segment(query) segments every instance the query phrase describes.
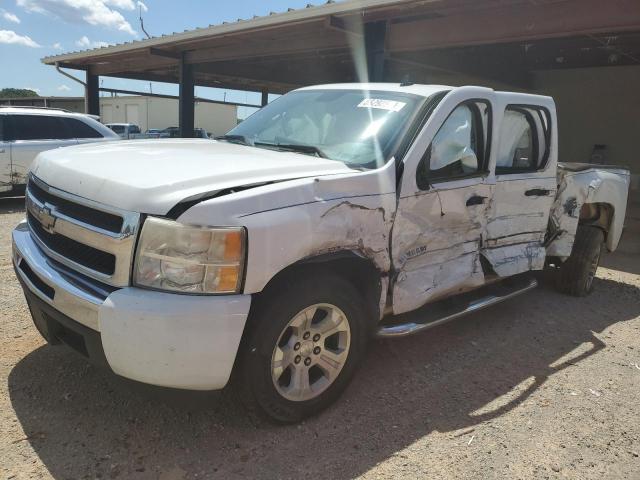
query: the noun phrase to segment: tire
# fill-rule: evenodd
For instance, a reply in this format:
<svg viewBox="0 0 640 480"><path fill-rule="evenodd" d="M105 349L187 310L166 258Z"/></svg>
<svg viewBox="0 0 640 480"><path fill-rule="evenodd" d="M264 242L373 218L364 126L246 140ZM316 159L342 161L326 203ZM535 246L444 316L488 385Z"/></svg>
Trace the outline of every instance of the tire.
<svg viewBox="0 0 640 480"><path fill-rule="evenodd" d="M313 274L280 282L256 300L257 306L252 311L239 354L233 385L240 399L251 413L261 413L279 423L293 423L318 413L334 402L349 383L365 351L371 328L362 297L351 283L336 275L328 273ZM319 339L321 330L330 333L334 323L337 333ZM338 365L337 358L342 362L340 368L326 368ZM305 388L304 378L308 378L309 388Z"/></svg>
<svg viewBox="0 0 640 480"><path fill-rule="evenodd" d="M602 245L604 241L604 234L602 230L596 227L586 226L579 226L577 232L571 255L560 267L558 273L556 280L557 289L563 293L580 297L588 295L593 289L593 282L600 260Z"/></svg>

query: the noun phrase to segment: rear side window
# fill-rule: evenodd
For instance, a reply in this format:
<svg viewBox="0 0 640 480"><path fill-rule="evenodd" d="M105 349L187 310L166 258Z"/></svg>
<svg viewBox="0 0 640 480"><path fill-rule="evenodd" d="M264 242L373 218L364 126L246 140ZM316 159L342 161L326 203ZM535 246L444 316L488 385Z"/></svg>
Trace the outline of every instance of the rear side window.
<svg viewBox="0 0 640 480"><path fill-rule="evenodd" d="M4 127L3 129L4 121L4 115L0 115L0 142L3 141L4 141Z"/></svg>
<svg viewBox="0 0 640 480"><path fill-rule="evenodd" d="M130 133L133 134L139 134L141 133L140 128L136 125L132 125L130 128Z"/></svg>
<svg viewBox="0 0 640 480"><path fill-rule="evenodd" d="M73 138L103 138L103 135L99 133L99 132L82 121L78 119L72 118L62 118L63 121L70 132Z"/></svg>
<svg viewBox="0 0 640 480"><path fill-rule="evenodd" d="M507 107L501 124L496 166L496 174L504 174L539 171L545 168L548 160L550 144L550 114L545 108L531 106L512 106Z"/></svg>
<svg viewBox="0 0 640 480"><path fill-rule="evenodd" d="M56 139L61 140L69 139L73 138L63 122L59 117L47 115L8 115L5 120L5 131L8 140L52 140Z"/></svg>

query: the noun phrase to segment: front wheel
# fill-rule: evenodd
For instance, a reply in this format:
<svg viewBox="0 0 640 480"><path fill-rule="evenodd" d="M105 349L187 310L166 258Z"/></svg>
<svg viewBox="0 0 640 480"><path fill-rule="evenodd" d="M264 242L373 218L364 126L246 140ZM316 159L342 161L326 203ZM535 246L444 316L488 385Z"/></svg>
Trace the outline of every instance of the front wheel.
<svg viewBox="0 0 640 480"><path fill-rule="evenodd" d="M363 355L369 334L363 301L359 293L351 284L340 277L328 273L287 282L265 294L250 318L248 335L241 349L236 384L241 400L252 410L258 409L276 421L287 423L299 421L324 409L334 401L346 387Z"/></svg>
<svg viewBox="0 0 640 480"><path fill-rule="evenodd" d="M602 245L604 241L604 235L602 230L596 227L588 226L579 226L577 230L574 245L570 256L561 266L556 277L558 291L576 296L587 296L593 289L593 283L600 260Z"/></svg>

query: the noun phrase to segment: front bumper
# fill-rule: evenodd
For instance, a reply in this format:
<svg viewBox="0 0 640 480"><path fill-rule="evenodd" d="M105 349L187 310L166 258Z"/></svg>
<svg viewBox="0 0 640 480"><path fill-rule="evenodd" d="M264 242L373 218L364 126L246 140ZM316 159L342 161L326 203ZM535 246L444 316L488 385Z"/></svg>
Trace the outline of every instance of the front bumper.
<svg viewBox="0 0 640 480"><path fill-rule="evenodd" d="M145 383L167 387L198 390L213 390L223 388L229 379L248 314L251 301L251 295L192 296L158 292L131 287L116 289L94 284L46 257L32 239L25 222L20 223L13 232L13 260L16 274L22 286L36 325L44 337L51 343L64 342L98 364L106 364L118 375Z"/></svg>

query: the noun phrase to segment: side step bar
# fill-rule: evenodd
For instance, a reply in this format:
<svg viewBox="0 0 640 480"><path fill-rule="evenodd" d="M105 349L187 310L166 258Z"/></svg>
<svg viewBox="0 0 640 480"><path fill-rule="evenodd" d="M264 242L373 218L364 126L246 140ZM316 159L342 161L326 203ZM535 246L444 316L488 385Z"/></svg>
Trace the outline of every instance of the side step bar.
<svg viewBox="0 0 640 480"><path fill-rule="evenodd" d="M413 318L421 312L425 312L420 317L427 317L424 322L389 323L381 325L375 335L380 338L402 337L414 334L443 324L462 316L502 302L535 288L538 284L534 278L517 278L505 280L499 284L493 284L479 290L431 304L417 312L410 314ZM513 285L508 284L512 281Z"/></svg>

